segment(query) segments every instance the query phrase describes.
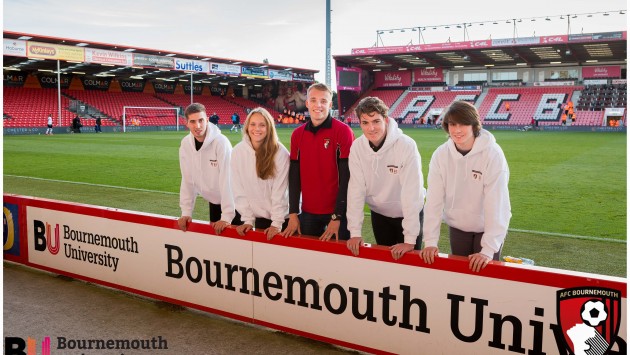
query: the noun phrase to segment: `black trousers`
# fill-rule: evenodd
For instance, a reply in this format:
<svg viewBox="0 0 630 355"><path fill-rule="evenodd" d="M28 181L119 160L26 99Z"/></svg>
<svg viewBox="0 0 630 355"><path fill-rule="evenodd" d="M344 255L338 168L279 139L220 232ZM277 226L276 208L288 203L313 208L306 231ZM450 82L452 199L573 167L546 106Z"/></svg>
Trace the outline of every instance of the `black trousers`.
<svg viewBox="0 0 630 355"><path fill-rule="evenodd" d="M371 221L374 235L378 245L388 246L392 246L400 243L404 243L404 239L402 223L403 219L402 217L398 218L388 217L375 212L371 210ZM420 250L422 242L422 232L423 218L424 214L422 209L419 215L420 225L420 232L416 240L414 248L416 250Z"/></svg>
<svg viewBox="0 0 630 355"><path fill-rule="evenodd" d="M219 221L221 217L221 213L222 209L220 204L215 204L209 203L209 214L210 222L215 222ZM235 210L236 214L234 218L231 222L230 224L233 225L242 225L241 217L237 210L236 212Z"/></svg>
<svg viewBox="0 0 630 355"><path fill-rule="evenodd" d="M481 252L481 240L483 236L483 232L479 233L471 232L466 232L449 226L449 236L451 248L451 252L453 255L464 256L466 257L473 254ZM500 260L501 249L499 252L495 253L492 260Z"/></svg>

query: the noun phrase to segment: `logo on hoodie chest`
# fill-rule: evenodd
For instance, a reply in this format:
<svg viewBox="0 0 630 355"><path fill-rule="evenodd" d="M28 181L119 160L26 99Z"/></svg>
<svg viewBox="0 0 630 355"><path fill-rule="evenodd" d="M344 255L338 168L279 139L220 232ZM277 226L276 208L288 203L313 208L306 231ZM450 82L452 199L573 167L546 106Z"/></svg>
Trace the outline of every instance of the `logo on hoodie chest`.
<svg viewBox="0 0 630 355"><path fill-rule="evenodd" d="M323 139L324 145L324 149L328 149L328 148L330 144L330 138L325 138Z"/></svg>
<svg viewBox="0 0 630 355"><path fill-rule="evenodd" d="M399 172L399 166L397 165L387 165L387 169L389 173L393 175L397 175Z"/></svg>
<svg viewBox="0 0 630 355"><path fill-rule="evenodd" d="M482 177L482 172L476 170L472 170L472 176L473 180L477 181L481 181Z"/></svg>
<svg viewBox="0 0 630 355"><path fill-rule="evenodd" d="M216 160L209 160L210 164L211 167L216 168L218 167L218 161Z"/></svg>

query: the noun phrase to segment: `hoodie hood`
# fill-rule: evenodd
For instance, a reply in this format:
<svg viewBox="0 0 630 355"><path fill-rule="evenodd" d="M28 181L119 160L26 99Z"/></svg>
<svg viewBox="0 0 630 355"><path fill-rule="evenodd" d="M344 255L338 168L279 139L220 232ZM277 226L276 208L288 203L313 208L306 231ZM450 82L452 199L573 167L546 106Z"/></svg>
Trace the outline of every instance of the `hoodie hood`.
<svg viewBox="0 0 630 355"><path fill-rule="evenodd" d="M220 129L215 125L208 122L206 134L206 138L204 139L204 143L201 148L201 150L207 149L210 145L209 143L213 141L216 137L220 135L221 133ZM195 141L194 143L195 139L191 131L191 133L189 133L190 140L189 141L194 147Z"/></svg>
<svg viewBox="0 0 630 355"><path fill-rule="evenodd" d="M377 152L373 152L373 155L384 155L394 144L402 135L402 130L398 126L395 120L388 117L388 124L386 137L383 145ZM361 140L361 143L367 151L373 151L371 147L370 148L370 143L366 136L362 135L359 139Z"/></svg>

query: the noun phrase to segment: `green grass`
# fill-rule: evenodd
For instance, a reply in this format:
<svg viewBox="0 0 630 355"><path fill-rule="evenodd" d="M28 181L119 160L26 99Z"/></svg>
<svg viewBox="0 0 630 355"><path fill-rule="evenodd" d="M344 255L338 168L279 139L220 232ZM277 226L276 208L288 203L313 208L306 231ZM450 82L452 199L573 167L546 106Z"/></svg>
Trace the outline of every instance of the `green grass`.
<svg viewBox="0 0 630 355"><path fill-rule="evenodd" d="M493 131L506 156L510 169L510 193L513 215L503 254L534 259L537 265L626 277L626 170L626 134L615 133L567 132L513 132ZM84 203L175 216L179 216L178 195L180 176L178 158L179 141L186 132L144 132L43 136L4 136L4 192ZM447 139L441 130L407 129L406 133L416 140L421 153L425 178L432 152ZM207 205L199 198L194 214L195 219L207 220ZM279 129L280 138L289 149L291 129ZM447 233L443 230L440 246L441 251L449 252ZM367 241L374 242L367 216L364 231ZM224 130L234 145L239 141L241 135ZM121 189L114 187L124 187L138 190ZM104 185L94 186L80 183Z"/></svg>

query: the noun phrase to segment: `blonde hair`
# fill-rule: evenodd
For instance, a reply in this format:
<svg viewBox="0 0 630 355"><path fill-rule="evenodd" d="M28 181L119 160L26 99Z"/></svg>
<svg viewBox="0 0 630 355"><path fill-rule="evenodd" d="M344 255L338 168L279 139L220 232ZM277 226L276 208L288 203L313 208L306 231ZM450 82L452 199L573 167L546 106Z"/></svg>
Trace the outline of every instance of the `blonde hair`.
<svg viewBox="0 0 630 355"><path fill-rule="evenodd" d="M254 114L260 114L265 120L267 127L267 134L259 148L255 150L256 164L256 172L258 177L263 180L275 177L276 171L275 160L275 156L279 148L278 138L273 119L270 113L265 108L259 107L250 111L245 122L244 127L243 134L249 138L249 126L251 118Z"/></svg>

